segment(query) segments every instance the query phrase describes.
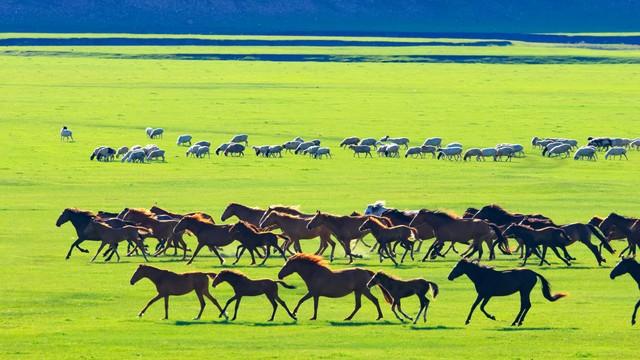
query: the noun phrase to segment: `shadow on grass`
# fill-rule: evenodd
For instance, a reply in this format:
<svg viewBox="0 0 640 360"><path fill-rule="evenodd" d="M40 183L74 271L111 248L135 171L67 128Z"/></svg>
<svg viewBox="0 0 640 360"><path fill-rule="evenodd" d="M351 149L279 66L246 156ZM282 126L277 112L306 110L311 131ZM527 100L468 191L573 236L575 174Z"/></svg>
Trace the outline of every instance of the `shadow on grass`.
<svg viewBox="0 0 640 360"><path fill-rule="evenodd" d="M388 326L401 326L405 324L399 322L385 321L366 321L362 322L344 321L330 321L328 323L332 326L343 327L347 327L370 326L375 326L379 325Z"/></svg>
<svg viewBox="0 0 640 360"><path fill-rule="evenodd" d="M415 330L421 331L438 330L459 330L464 329L464 327L458 326L446 326L442 325L432 326L421 326L416 324L411 326L410 329Z"/></svg>
<svg viewBox="0 0 640 360"><path fill-rule="evenodd" d="M191 321L179 320L172 323L167 324L179 326L204 325L212 325L235 326L246 326L267 327L290 326L294 326L298 323L294 321L284 322L276 322L278 321L270 322L266 321L262 322L250 322L222 320L216 321L201 321L193 320Z"/></svg>
<svg viewBox="0 0 640 360"><path fill-rule="evenodd" d="M573 327L565 327L567 328L559 327L501 327L503 328L492 329L488 329L486 330L493 331L511 332L524 331L541 331L568 330L572 331L575 330L579 330L579 328Z"/></svg>

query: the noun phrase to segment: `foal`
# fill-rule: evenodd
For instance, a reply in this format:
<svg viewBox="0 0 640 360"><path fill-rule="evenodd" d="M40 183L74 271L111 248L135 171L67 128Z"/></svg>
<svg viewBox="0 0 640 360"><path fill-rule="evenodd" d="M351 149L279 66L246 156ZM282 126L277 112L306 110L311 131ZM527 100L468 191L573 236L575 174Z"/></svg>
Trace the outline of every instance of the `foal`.
<svg viewBox="0 0 640 360"><path fill-rule="evenodd" d="M220 317L224 314L228 306L234 301L236 301L234 313L232 321L236 319L241 299L244 296L254 296L265 295L273 307L273 311L269 321L273 321L279 303L283 306L288 314L292 319L297 320L294 314L292 314L284 301L278 296L278 284L288 289L293 289L296 287L286 284L283 280L260 279L254 280L250 279L245 275L238 271L230 270L222 270L215 278L212 284L214 288L222 282L226 282L230 284L234 291L234 296L228 300L221 312Z"/></svg>
<svg viewBox="0 0 640 360"><path fill-rule="evenodd" d="M243 221L239 221L230 228L229 231L233 239L238 240L241 244L242 249L235 259L234 265L238 262L245 250L249 250L252 260L251 265L255 265L254 251L258 248L266 247L266 253L263 260L260 265L263 265L270 256L271 247L275 248L282 256L285 262L287 258L282 248L278 244L278 239L281 238L288 242L289 238L286 236L269 232L261 232L255 227L250 224Z"/></svg>
<svg viewBox="0 0 640 360"><path fill-rule="evenodd" d="M537 230L525 225L512 224L503 233L504 237L513 236L524 245L526 252L522 266L525 266L528 258L534 253L541 259L540 266L544 263L551 265L545 260L547 248L551 248L558 258L564 262L567 266L571 265L570 260L576 260L569 255L565 245L572 243L572 241L562 229L554 227L547 227ZM564 257L558 252L557 248L563 249ZM542 246L543 249L542 254L539 253L538 246Z"/></svg>
<svg viewBox="0 0 640 360"><path fill-rule="evenodd" d="M156 287L158 294L148 302L138 315L139 317L143 316L146 310L155 302L161 298L164 298L165 308L165 315L164 320L168 319L168 300L170 295L184 295L189 293L195 291L200 303L200 311L194 320L200 319L206 305L205 301L203 297L207 297L222 313L226 318L226 315L217 301L209 292L208 288L209 282L208 278L215 278L216 274L214 273L193 272L180 274L146 265L139 265L137 269L130 280L130 284L135 285L141 278L147 278L153 282Z"/></svg>
<svg viewBox="0 0 640 360"><path fill-rule="evenodd" d="M613 269L610 274L610 277L612 280L619 276L627 273L635 280L640 288L640 265L637 261L632 258L623 258ZM640 306L640 301L639 299L634 308L631 321L632 325L636 325L636 317L638 310Z"/></svg>
<svg viewBox="0 0 640 360"><path fill-rule="evenodd" d="M427 311L430 301L426 296L429 291L431 291L435 300L439 292L439 289L436 283L419 278L419 279L402 280L393 276L387 274L379 270L368 282L366 286L370 288L377 285L385 289L390 295L392 299L391 308L396 318L402 322L405 322L396 312L395 307L406 318L413 321L415 325L420 318L420 314L423 313L423 319L425 323L427 319ZM415 294L420 302L420 308L414 320L401 310L401 299L407 297Z"/></svg>
<svg viewBox="0 0 640 360"><path fill-rule="evenodd" d="M384 252L388 256L397 267L398 264L390 250L390 246L392 243L397 241L405 250L401 260L403 262L408 252L411 251L411 258L413 261L413 241L417 235L417 229L403 225L395 226L387 226L383 224L377 219L373 217L369 217L359 228L360 231L365 231L370 230L372 234L376 239L379 245L378 252L381 263L385 257Z"/></svg>
<svg viewBox="0 0 640 360"><path fill-rule="evenodd" d="M109 244L109 248L105 255L110 252L110 255L104 260L108 262L115 253L118 262L120 260L120 256L117 251L118 245L121 242L125 240L135 244L142 252L145 261L148 261L141 235L149 235L147 229L140 227L127 225L117 228L112 227L106 223L99 221L91 220L85 229L88 232L97 234L97 237L101 240L101 244L91 262L95 261L95 260L105 246Z"/></svg>
<svg viewBox="0 0 640 360"><path fill-rule="evenodd" d="M173 231L176 232L181 232L188 230L196 236L198 244L187 264L190 265L205 245L210 248L218 258L222 266L224 264L224 260L216 247L228 246L233 240L229 231L233 225L216 225L211 222L201 214L186 215L178 222Z"/></svg>
<svg viewBox="0 0 640 360"><path fill-rule="evenodd" d="M491 298L495 296L504 296L513 294L519 291L521 300L520 310L511 325L514 326L521 326L527 313L531 307L530 294L538 279L542 282L542 292L544 297L549 301L553 302L568 295L564 293L551 294L550 285L548 281L541 275L528 269L515 269L504 271L499 271L487 266L481 265L475 261L469 261L463 258L456 265L449 274L448 278L451 282L462 275L466 275L473 282L478 294L476 299L473 304L466 320L465 324L469 325L473 312L479 303L481 311L491 320L497 320L494 316L486 312L485 307Z"/></svg>

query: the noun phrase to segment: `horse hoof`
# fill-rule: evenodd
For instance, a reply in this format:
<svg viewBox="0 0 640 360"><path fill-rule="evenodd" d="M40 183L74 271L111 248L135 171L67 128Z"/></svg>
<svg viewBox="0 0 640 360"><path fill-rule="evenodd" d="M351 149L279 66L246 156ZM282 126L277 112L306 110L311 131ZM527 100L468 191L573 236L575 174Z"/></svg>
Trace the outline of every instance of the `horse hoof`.
<svg viewBox="0 0 640 360"><path fill-rule="evenodd" d="M465 325L469 325L470 323L470 321L465 321Z"/></svg>

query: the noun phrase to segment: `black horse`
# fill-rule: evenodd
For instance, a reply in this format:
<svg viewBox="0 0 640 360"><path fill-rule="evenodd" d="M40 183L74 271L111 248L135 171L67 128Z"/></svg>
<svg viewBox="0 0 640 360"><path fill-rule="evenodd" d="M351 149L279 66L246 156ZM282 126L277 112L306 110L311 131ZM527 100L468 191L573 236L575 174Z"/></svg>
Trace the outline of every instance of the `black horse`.
<svg viewBox="0 0 640 360"><path fill-rule="evenodd" d="M88 253L90 251L79 246L80 244L86 240L93 241L102 241L94 231L85 232L87 226L96 216L93 212L74 208L65 208L55 223L58 228L67 222L71 222L75 229L76 230L77 238L72 244L65 258L69 259L74 248L74 247L84 253ZM136 225L130 222L115 218L101 218L102 221L113 227L121 227L127 225Z"/></svg>
<svg viewBox="0 0 640 360"><path fill-rule="evenodd" d="M466 275L474 284L478 295L472 306L467 318L465 324L469 324L473 313L476 307L480 304L481 311L491 320L496 320L494 316L486 312L485 307L492 296L504 296L513 294L519 291L521 300L520 310L511 325L514 326L521 326L524 320L526 315L531 307L530 294L538 279L542 281L542 292L545 298L553 302L567 295L563 293L551 294L550 285L548 281L541 275L533 271L526 269L517 269L502 271L498 271L490 267L482 265L474 261L470 261L463 259L456 264L447 278L452 281L462 275Z"/></svg>
<svg viewBox="0 0 640 360"><path fill-rule="evenodd" d="M636 282L640 289L640 264L635 260L631 258L623 258L613 269L610 274L610 277L612 280L621 275L628 273ZM639 299L634 308L631 322L634 326L636 322L636 317L638 310L640 306L640 301Z"/></svg>

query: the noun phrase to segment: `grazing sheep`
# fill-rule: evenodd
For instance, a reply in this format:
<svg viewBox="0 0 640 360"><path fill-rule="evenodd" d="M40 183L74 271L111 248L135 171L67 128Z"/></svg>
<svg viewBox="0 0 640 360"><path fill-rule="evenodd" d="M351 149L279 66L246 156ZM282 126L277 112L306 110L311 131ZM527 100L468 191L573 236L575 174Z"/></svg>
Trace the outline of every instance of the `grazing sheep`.
<svg viewBox="0 0 640 360"><path fill-rule="evenodd" d="M152 133L154 129L150 127L147 127L145 130L146 135L150 138Z"/></svg>
<svg viewBox="0 0 640 360"><path fill-rule="evenodd" d="M482 152L480 148L471 148L464 152L463 160L466 161L470 158L472 157L476 157L476 159L478 162L482 154Z"/></svg>
<svg viewBox="0 0 640 360"><path fill-rule="evenodd" d="M360 139L361 138L353 136L355 137L350 137L346 138L340 143L340 147L345 149L349 147L351 145L357 145L360 141Z"/></svg>
<svg viewBox="0 0 640 360"><path fill-rule="evenodd" d="M314 142L310 141L305 142L301 143L300 143L296 149L295 148L294 154L298 154L301 153L308 148L312 146L317 146Z"/></svg>
<svg viewBox="0 0 640 360"><path fill-rule="evenodd" d="M567 145L557 141L553 141L548 143L543 147L542 156L546 156L549 151L555 147L561 145Z"/></svg>
<svg viewBox="0 0 640 360"><path fill-rule="evenodd" d="M268 153L267 152L268 157L276 157L276 155L281 158L282 156L283 146L279 145L272 145L274 146L269 146Z"/></svg>
<svg viewBox="0 0 640 360"><path fill-rule="evenodd" d="M232 156L244 156L244 154L245 146L241 144L235 143L231 143L226 149L224 152L224 155L227 156L230 154Z"/></svg>
<svg viewBox="0 0 640 360"><path fill-rule="evenodd" d="M177 139L177 145L180 146L184 144L191 146L192 136L188 134L182 134L184 135L180 135Z"/></svg>
<svg viewBox="0 0 640 360"><path fill-rule="evenodd" d="M495 149L503 147L508 147L512 148L514 152L513 156L521 155L520 156L524 157L525 153L524 152L524 147L520 144L508 144L504 143L506 144L498 144Z"/></svg>
<svg viewBox="0 0 640 360"><path fill-rule="evenodd" d="M432 158L436 156L437 146L435 145L423 145L420 147L421 149L422 154L426 154L428 153L432 154Z"/></svg>
<svg viewBox="0 0 640 360"><path fill-rule="evenodd" d="M215 154L218 155L222 152L223 154L231 143L223 143L216 149Z"/></svg>
<svg viewBox="0 0 640 360"><path fill-rule="evenodd" d="M290 152L296 150L297 148L302 142L294 141L288 141L282 145L285 151Z"/></svg>
<svg viewBox="0 0 640 360"><path fill-rule="evenodd" d="M353 152L353 157L357 156L360 157L360 154L365 154L365 159L367 156L372 157L371 152L371 147L366 145L350 145L349 148L354 151Z"/></svg>
<svg viewBox="0 0 640 360"><path fill-rule="evenodd" d="M400 157L399 152L399 145L394 143L386 146L386 148L384 154L387 157L394 157L398 158Z"/></svg>
<svg viewBox="0 0 640 360"><path fill-rule="evenodd" d="M195 145L201 146L205 146L210 147L211 145L212 144L208 141L199 141L194 144Z"/></svg>
<svg viewBox="0 0 640 360"><path fill-rule="evenodd" d="M623 147L628 148L630 143L631 143L631 140L626 138L615 138L611 139L611 146L614 147Z"/></svg>
<svg viewBox="0 0 640 360"><path fill-rule="evenodd" d="M131 150L124 155L121 161L122 162L139 162L144 163L146 157L144 152L141 148L136 150Z"/></svg>
<svg viewBox="0 0 640 360"><path fill-rule="evenodd" d="M578 144L578 141L574 139L559 139L559 141L565 144L571 145L572 149L573 149L577 148Z"/></svg>
<svg viewBox="0 0 640 360"><path fill-rule="evenodd" d="M603 137L588 137L588 146L592 146L599 150L608 150L611 146L612 148L612 143L611 138Z"/></svg>
<svg viewBox="0 0 640 360"><path fill-rule="evenodd" d="M203 146L195 144L191 146L190 146L186 152L186 157L189 157L191 154L193 157L197 157L198 149Z"/></svg>
<svg viewBox="0 0 640 360"><path fill-rule="evenodd" d="M567 158L570 157L571 145L567 144L562 144L554 147L547 151L546 152L546 156L550 157L554 156L563 157Z"/></svg>
<svg viewBox="0 0 640 360"><path fill-rule="evenodd" d="M536 136L534 136L531 141L531 144L534 148L540 146L538 145L541 140L543 140Z"/></svg>
<svg viewBox="0 0 640 360"><path fill-rule="evenodd" d="M142 146L140 145L136 145L132 146L129 150L135 150L142 149Z"/></svg>
<svg viewBox="0 0 640 360"><path fill-rule="evenodd" d="M597 150L595 147L589 146L579 148L575 153L574 156L574 160L581 160L585 158L596 161L597 157Z"/></svg>
<svg viewBox="0 0 640 360"><path fill-rule="evenodd" d="M501 161L503 156L507 156L507 161L511 161L515 151L512 147L508 147L504 146L506 147L501 147L496 149L496 153L494 156L494 161Z"/></svg>
<svg viewBox="0 0 640 360"><path fill-rule="evenodd" d="M252 147L256 154L256 156L258 156L262 155L263 157L267 157L269 152L269 145L264 145L262 146L252 146Z"/></svg>
<svg viewBox="0 0 640 360"><path fill-rule="evenodd" d="M479 160L486 161L485 158L488 157L494 158L495 157L497 153L497 149L495 148L482 148L481 151L481 153L478 159Z"/></svg>
<svg viewBox="0 0 640 360"><path fill-rule="evenodd" d="M162 128L157 128L152 130L149 136L149 138L153 139L158 138L162 138L163 136L164 129Z"/></svg>
<svg viewBox="0 0 640 360"><path fill-rule="evenodd" d="M121 146L116 152L116 158L117 158L124 155L125 154L129 151L129 148L126 146Z"/></svg>
<svg viewBox="0 0 640 360"><path fill-rule="evenodd" d="M93 160L94 158L98 161L109 161L114 160L116 152L116 150L110 147L104 146L100 146L94 150L91 156L90 155L90 160Z"/></svg>
<svg viewBox="0 0 640 360"><path fill-rule="evenodd" d="M298 136L299 137L296 137L291 141L296 142L302 143L303 142L304 142L303 138L302 138Z"/></svg>
<svg viewBox="0 0 640 360"><path fill-rule="evenodd" d="M74 141L72 134L72 131L70 130L65 126L63 126L60 132L61 140L62 142L63 140L70 141Z"/></svg>
<svg viewBox="0 0 640 360"><path fill-rule="evenodd" d="M332 157L330 151L330 149L326 147L319 147L313 156L316 159L322 159L323 156L330 158Z"/></svg>
<svg viewBox="0 0 640 360"><path fill-rule="evenodd" d="M437 159L442 159L446 157L447 159L452 160L457 160L461 159L462 149L461 147L449 147L445 148L440 148L438 151Z"/></svg>
<svg viewBox="0 0 640 360"><path fill-rule="evenodd" d="M549 139L545 139L543 140L539 140L537 143L537 147L541 149L543 149L548 145L557 141Z"/></svg>
<svg viewBox="0 0 640 360"><path fill-rule="evenodd" d="M634 140L630 143L630 147L633 148L634 148L635 146L636 150L640 150L640 139L636 139Z"/></svg>
<svg viewBox="0 0 640 360"><path fill-rule="evenodd" d="M389 145L383 145L385 144L381 145L377 148L377 152L376 150L378 156L386 156L386 152L387 148Z"/></svg>
<svg viewBox="0 0 640 360"><path fill-rule="evenodd" d="M378 142L376 139L372 138L365 138L361 140L358 145L369 146L371 146L375 148L378 146Z"/></svg>
<svg viewBox="0 0 640 360"><path fill-rule="evenodd" d="M159 150L154 150L149 153L146 158L147 161L150 161L156 159L161 158L164 163L165 161L165 151L163 150L157 149Z"/></svg>
<svg viewBox="0 0 640 360"><path fill-rule="evenodd" d="M421 147L410 147L412 148L408 148L405 153L405 158L408 158L406 157L411 156L415 158L419 156L419 157L424 158L424 154L422 151Z"/></svg>
<svg viewBox="0 0 640 360"><path fill-rule="evenodd" d="M392 138L387 135L379 140L382 142L388 142L399 145L403 146L407 149L408 149L409 139L405 137L393 138Z"/></svg>
<svg viewBox="0 0 640 360"><path fill-rule="evenodd" d="M315 145L313 145L302 151L302 154L305 155L314 156L320 147Z"/></svg>
<svg viewBox="0 0 640 360"><path fill-rule="evenodd" d="M439 148L440 147L442 142L442 138L436 137L431 137L433 138L428 138L423 142L423 146L433 146L437 148Z"/></svg>
<svg viewBox="0 0 640 360"><path fill-rule="evenodd" d="M621 147L612 147L607 151L605 155L605 159L607 159L610 157L615 158L615 156L618 156L620 160L623 156L628 160L627 154L626 156L627 151L625 148Z"/></svg>
<svg viewBox="0 0 640 360"><path fill-rule="evenodd" d="M235 135L230 141L230 143L246 143L244 144L248 146L248 135L246 134L237 134L239 135Z"/></svg>
<svg viewBox="0 0 640 360"><path fill-rule="evenodd" d="M90 160L92 160L97 157L99 153L105 146L100 146L96 148L95 148L90 157Z"/></svg>
<svg viewBox="0 0 640 360"><path fill-rule="evenodd" d="M446 148L452 148L457 147L461 148L463 147L461 143L457 142L453 142L448 144L447 143Z"/></svg>
<svg viewBox="0 0 640 360"><path fill-rule="evenodd" d="M310 141L314 144L314 145L319 146L321 142L319 139L314 139Z"/></svg>
<svg viewBox="0 0 640 360"><path fill-rule="evenodd" d="M147 155L153 151L158 150L159 150L159 147L157 145L153 144L147 144L146 146L141 149L145 152L146 156Z"/></svg>
<svg viewBox="0 0 640 360"><path fill-rule="evenodd" d="M195 155L198 158L204 158L205 154L209 159L210 157L210 147L208 146L199 146Z"/></svg>

